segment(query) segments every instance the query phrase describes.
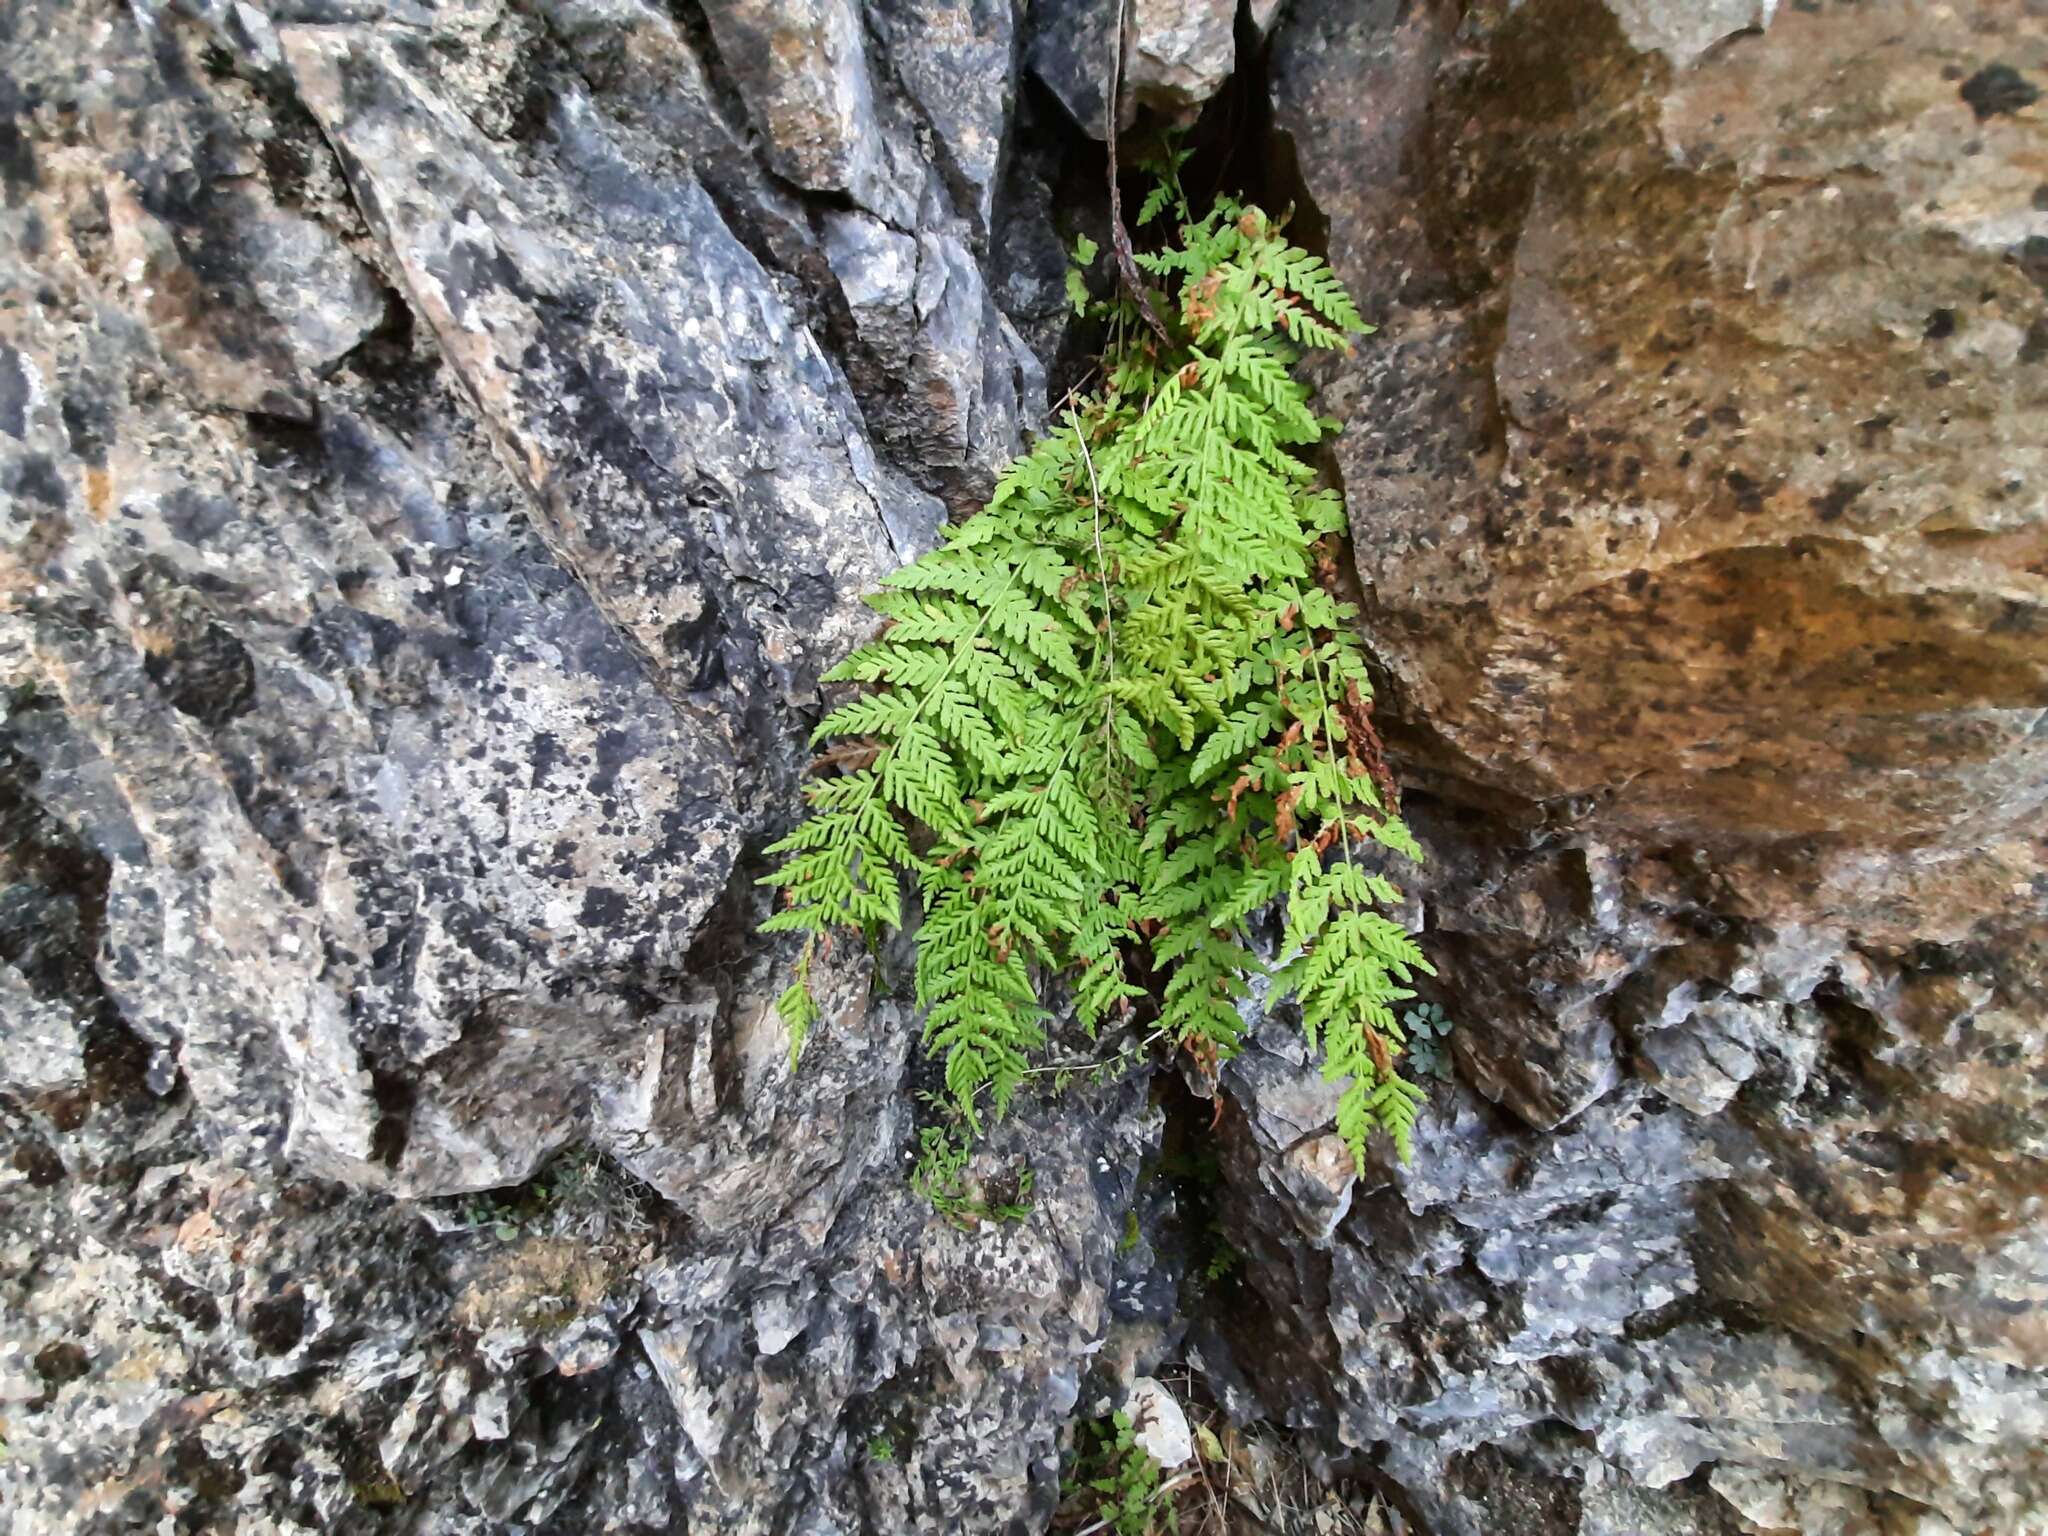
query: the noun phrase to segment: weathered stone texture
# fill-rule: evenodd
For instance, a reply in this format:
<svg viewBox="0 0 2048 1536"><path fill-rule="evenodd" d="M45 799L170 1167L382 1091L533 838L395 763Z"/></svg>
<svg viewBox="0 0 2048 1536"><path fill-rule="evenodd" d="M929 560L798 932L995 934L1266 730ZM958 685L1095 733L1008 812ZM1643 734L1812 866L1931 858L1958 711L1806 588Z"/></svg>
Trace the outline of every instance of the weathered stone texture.
<svg viewBox="0 0 2048 1536"><path fill-rule="evenodd" d="M1382 653L1437 762L1463 778L1534 798L1596 797L1603 823L1671 839L1839 834L1869 844L1980 837L2025 826L2041 805L2041 598L2044 372L2027 344L2044 295L2029 266L2044 214L2032 206L2040 124L2012 112L1980 120L1958 86L1986 58L2042 69L2042 36L2021 5L1873 12L1788 7L1763 34L1736 34L1680 73L1593 5L1559 5L1453 19L1432 7L1308 7L1280 41L1275 94L1304 179L1329 222L1332 259L1386 326L1330 397L1359 426L1339 446Z"/></svg>
<svg viewBox="0 0 2048 1536"><path fill-rule="evenodd" d="M1239 7L1229 0L1036 0L1030 9L1031 28L1027 57L1031 69L1055 95L1080 127L1098 140L1107 136L1107 102L1113 74L1121 63L1120 123L1130 127L1141 107L1154 109L1173 122L1191 122L1195 109L1214 96L1240 63L1236 24ZM1275 0L1253 0L1246 10L1254 42L1265 34L1276 11Z"/></svg>
<svg viewBox="0 0 2048 1536"><path fill-rule="evenodd" d="M1246 1110L1230 1160L1254 1280L1275 1315L1231 1350L1262 1399L1389 1469L1433 1531L1482 1532L1520 1516L1541 1530L2023 1531L2047 1521L2044 1188L2048 1087L2037 1065L2048 985L2048 864L2039 837L2048 674L2047 374L2038 265L2048 210L2032 185L2044 127L2014 93L1967 87L1995 62L2028 80L2048 69L2039 19L2023 6L1601 7L1561 2L1513 7L1297 5L1277 39L1272 82L1283 145L1326 222L1332 259L1381 331L1326 379L1372 636L1388 675L1387 710L1431 868L1417 881L1460 1057L1413 1168L1386 1168L1336 1194L1300 1181L1284 1049L1264 1043L1225 1076Z"/></svg>
<svg viewBox="0 0 2048 1536"><path fill-rule="evenodd" d="M1194 1361L1229 1408L1292 1426L1335 1474L1369 1474L1417 1530L1555 1535L2048 1531L2048 1078L2048 728L2048 30L2031 0L1219 4L1189 0L19 0L0 20L0 1480L5 1530L955 1532L1042 1530L1056 1502L1063 1425L1170 1358ZM1216 1122L1137 1080L1025 1099L976 1158L981 1177L1034 1169L1035 1213L1018 1227L955 1230L905 1187L923 1071L898 950L820 959L825 1018L794 1071L774 1005L791 956L758 937L757 852L793 814L822 672L869 628L858 594L980 495L1036 418L1065 333L1062 241L1095 219L1110 67L1124 16L1128 120L1192 119L1267 37L1273 144L1240 143L1230 163L1328 253L1380 331L1322 375L1391 742L1431 864L1408 883L1457 1033L1411 1168L1349 1166L1320 1076L1283 1015L1225 1070ZM1197 1306L1171 1180L1140 1174L1169 1118L1222 1157L1216 1216L1242 1262L1232 1302Z"/></svg>
<svg viewBox="0 0 2048 1536"><path fill-rule="evenodd" d="M902 1183L913 1022L868 1002L868 966L847 950L823 969L831 1015L797 1075L773 1009L779 951L736 944L762 915L739 857L789 816L819 673L871 627L857 595L934 537L942 505L876 450L868 412L928 435L918 477L990 473L1037 407L1038 370L983 294L965 210L907 137L884 154L845 102L903 121L868 85L857 13L817 21L848 85L821 146L804 129L810 64L777 53L741 67L659 9L626 1L526 6L29 6L9 15L0 356L6 897L0 992L6 1011L5 1501L16 1531L238 1521L245 1530L373 1526L398 1512L435 1530L531 1525L588 1501L617 1526L765 1531L803 1522L944 1530L1052 1505L1054 1443L1107 1317L1119 1188L1095 1163L1134 1168L1146 1115L1134 1087L1099 1098L1061 1167L1036 1155L1041 1224L993 1247L944 1228ZM888 340L931 375L908 414L819 339L863 297L855 272L840 294L807 209L774 179L870 200L922 253ZM505 1239L440 1198L517 1185L578 1147L637 1177L654 1221ZM868 1494L860 1446L887 1419L927 1445ZM1008 103L1008 42L976 65L983 136ZM974 139L952 159L992 175L992 151ZM1004 1425L1000 1455L980 1454L978 1424ZM748 21L714 14L720 48Z"/></svg>

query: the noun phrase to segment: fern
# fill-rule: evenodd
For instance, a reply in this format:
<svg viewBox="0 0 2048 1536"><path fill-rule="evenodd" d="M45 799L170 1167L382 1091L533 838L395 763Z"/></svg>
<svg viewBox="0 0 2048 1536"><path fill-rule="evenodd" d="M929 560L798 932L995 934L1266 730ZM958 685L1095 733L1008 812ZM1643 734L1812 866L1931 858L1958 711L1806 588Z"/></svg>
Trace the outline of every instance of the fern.
<svg viewBox="0 0 2048 1536"><path fill-rule="evenodd" d="M811 815L771 850L783 905L765 926L807 935L795 983L780 1004L796 1050L817 1016L806 989L814 949L836 927L878 934L903 922L909 892L921 909L915 984L928 1048L942 1058L948 1090L969 1127L1006 1108L1044 1035L1043 981L1067 973L1079 1015L1091 1029L1139 1008L1157 1007L1158 1030L1210 1069L1238 1045L1250 979L1262 970L1248 928L1258 913L1283 903L1286 952L1273 976L1341 1089L1336 1125L1358 1159L1378 1131L1407 1159L1422 1093L1399 1070L1405 1039L1395 1010L1428 962L1387 908L1400 901L1384 858L1420 856L1396 809L1370 720L1370 691L1351 608L1325 586L1334 564L1320 541L1344 528L1341 500L1319 487L1304 455L1326 432L1293 370L1308 348L1345 348L1364 324L1326 263L1289 243L1260 211L1227 198L1192 219L1170 155L1139 223L1177 214L1180 239L1137 260L1162 286L1179 344L1163 353L1128 301L1076 300L1109 328L1099 388L1005 472L987 507L870 598L882 630L827 677L863 689L824 718L816 739L835 741L806 790Z"/></svg>

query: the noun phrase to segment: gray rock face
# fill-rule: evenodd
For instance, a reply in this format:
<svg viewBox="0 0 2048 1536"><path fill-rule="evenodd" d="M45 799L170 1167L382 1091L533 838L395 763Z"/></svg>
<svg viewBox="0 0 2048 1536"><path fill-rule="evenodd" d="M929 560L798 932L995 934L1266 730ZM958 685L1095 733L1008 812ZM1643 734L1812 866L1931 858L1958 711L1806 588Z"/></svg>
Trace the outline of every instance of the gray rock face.
<svg viewBox="0 0 2048 1536"><path fill-rule="evenodd" d="M820 958L824 1018L796 1066L774 1007L792 956L759 937L758 851L793 815L823 671L871 628L857 595L980 496L1036 418L1064 329L1060 237L1090 217L1119 8L1091 1L856 0L25 0L0 22L0 808L0 1495L12 1531L1021 1533L1051 1520L1066 1424L1170 1360L1192 1361L1231 1411L1288 1424L1335 1475L1368 1472L1418 1530L1553 1535L2048 1529L2042 1018L2048 1017L2040 438L2048 365L2038 29L2023 6L1252 4L1136 0L1125 56L1131 118L1192 118L1270 28L1274 123L1273 184L1383 329L1323 378L1393 746L1431 863L1410 885L1456 1030L1413 1166L1352 1168L1293 1021L1261 1018L1211 1117L1145 1077L1024 1097L971 1166L992 1191L1033 1172L1027 1220L955 1228L906 1186L927 1079L898 949Z"/></svg>
<svg viewBox="0 0 2048 1536"><path fill-rule="evenodd" d="M901 81L918 117L928 124L938 168L954 188L958 204L982 236L990 229L1017 87L1020 18L1014 0L879 0L867 8L868 24L876 30L887 66Z"/></svg>
<svg viewBox="0 0 2048 1536"><path fill-rule="evenodd" d="M922 159L864 161L865 123L821 149L796 130L809 63L777 57L735 76L755 125L732 123L685 33L638 5L140 8L47 6L13 23L0 360L0 483L5 485L4 1007L10 1215L0 1365L9 1512L35 1530L134 1520L327 1529L402 1512L436 1530L531 1526L588 1497L626 1525L772 1531L798 1524L946 1530L1052 1505L1056 1438L1104 1328L1120 1183L1096 1168L1103 1146L1133 1169L1146 1117L1134 1088L1081 1110L1097 1130L1035 1163L1039 1215L995 1243L945 1228L903 1182L912 1020L868 1005L868 966L828 961L831 1022L794 1075L772 1005L787 956L742 942L760 916L739 856L789 815L818 673L870 629L857 594L934 537L941 506L878 454L846 371L811 323L843 305L803 207L774 181L870 199L920 254L885 340L915 361L922 401L954 388L954 413L893 417L981 476L1013 451L1040 376L987 298L945 183ZM563 1151L608 1170L620 1207L472 1221L457 1196L523 1184ZM863 1446L888 1424L925 1449L870 1479ZM899 121L905 104L860 84L846 99ZM733 165L751 127L767 138L763 171Z"/></svg>
<svg viewBox="0 0 2048 1536"><path fill-rule="evenodd" d="M868 65L861 8L851 0L711 0L704 8L720 57L741 96L773 170L806 190L844 194L860 207L900 227L914 224L926 168L916 162L898 124L882 115Z"/></svg>
<svg viewBox="0 0 2048 1536"><path fill-rule="evenodd" d="M1235 25L1239 8L1228 0L1039 0L1032 6L1028 61L1031 69L1058 98L1077 124L1098 140L1107 136L1106 105L1122 33L1122 93L1119 122L1128 127L1141 106L1182 122L1190 121L1199 107L1217 94L1239 64ZM1278 7L1273 0L1261 0L1246 9L1254 37L1263 37Z"/></svg>
<svg viewBox="0 0 2048 1536"><path fill-rule="evenodd" d="M1331 1184L1302 1178L1302 1100L1320 1089L1270 1040L1226 1069L1233 1222L1269 1318L1229 1342L1259 1400L1388 1471L1431 1531L2035 1531L2048 1516L2048 1360L2030 1341L2048 1255L2039 1213L2046 1083L2029 1062L2048 978L2048 873L2037 838L2043 605L2037 463L2042 297L2025 264L2048 219L2017 166L2038 129L2011 110L1980 117L1961 88L1991 59L2033 76L2045 59L2018 7L1954 11L1546 5L1472 8L1297 5L1274 45L1275 112L1328 225L1332 259L1383 330L1327 380L1364 589L1430 869L1418 880L1459 1073L1440 1089L1417 1163Z"/></svg>

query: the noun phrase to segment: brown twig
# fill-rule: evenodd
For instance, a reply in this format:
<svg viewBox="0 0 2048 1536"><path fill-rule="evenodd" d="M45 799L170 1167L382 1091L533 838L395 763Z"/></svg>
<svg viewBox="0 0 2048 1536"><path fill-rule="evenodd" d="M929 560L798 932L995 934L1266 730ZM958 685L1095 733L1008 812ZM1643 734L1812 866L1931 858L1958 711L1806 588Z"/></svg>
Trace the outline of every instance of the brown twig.
<svg viewBox="0 0 2048 1536"><path fill-rule="evenodd" d="M1107 151L1111 241L1121 279L1133 297L1144 320L1168 352L1174 350L1172 338L1154 310L1137 271L1131 239L1122 218L1118 174L1118 125L1126 39L1130 14L1129 0L1123 0L1118 9L1116 38L1105 115L1105 139Z"/></svg>

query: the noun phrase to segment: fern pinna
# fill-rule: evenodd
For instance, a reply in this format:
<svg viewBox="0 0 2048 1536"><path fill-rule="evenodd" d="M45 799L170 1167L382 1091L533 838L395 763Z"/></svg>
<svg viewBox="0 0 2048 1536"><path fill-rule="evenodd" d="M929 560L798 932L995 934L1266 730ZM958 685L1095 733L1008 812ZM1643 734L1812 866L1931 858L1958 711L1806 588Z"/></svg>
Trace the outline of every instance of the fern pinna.
<svg viewBox="0 0 2048 1536"><path fill-rule="evenodd" d="M817 727L833 769L807 786L811 816L771 850L783 903L765 927L808 935L795 982L779 1003L796 1051L815 1016L807 981L816 944L835 927L875 933L899 924L906 877L923 907L915 978L928 1047L943 1056L949 1090L972 1125L982 1096L1001 1114L1042 1038L1041 977L1068 971L1081 1018L1090 1028L1154 995L1165 1035L1209 1065L1236 1047L1249 979L1263 970L1247 929L1257 912L1284 902L1284 955L1272 973L1276 994L1292 995L1341 1092L1337 1125L1357 1159L1378 1128L1406 1159L1421 1092L1400 1074L1404 1034L1393 1010L1425 962L1407 931L1384 912L1400 898L1369 849L1419 858L1378 758L1354 609L1330 591L1324 540L1343 528L1342 508L1302 457L1333 424L1317 420L1291 370L1306 348L1345 348L1362 321L1326 264L1291 244L1259 210L1226 198L1195 221L1169 175L1139 221L1178 212L1181 240L1137 259L1156 283L1179 345L1165 354L1126 300L1076 303L1103 316L1110 336L1097 387L1006 472L987 507L868 599L885 619L879 636L827 676L868 687Z"/></svg>

